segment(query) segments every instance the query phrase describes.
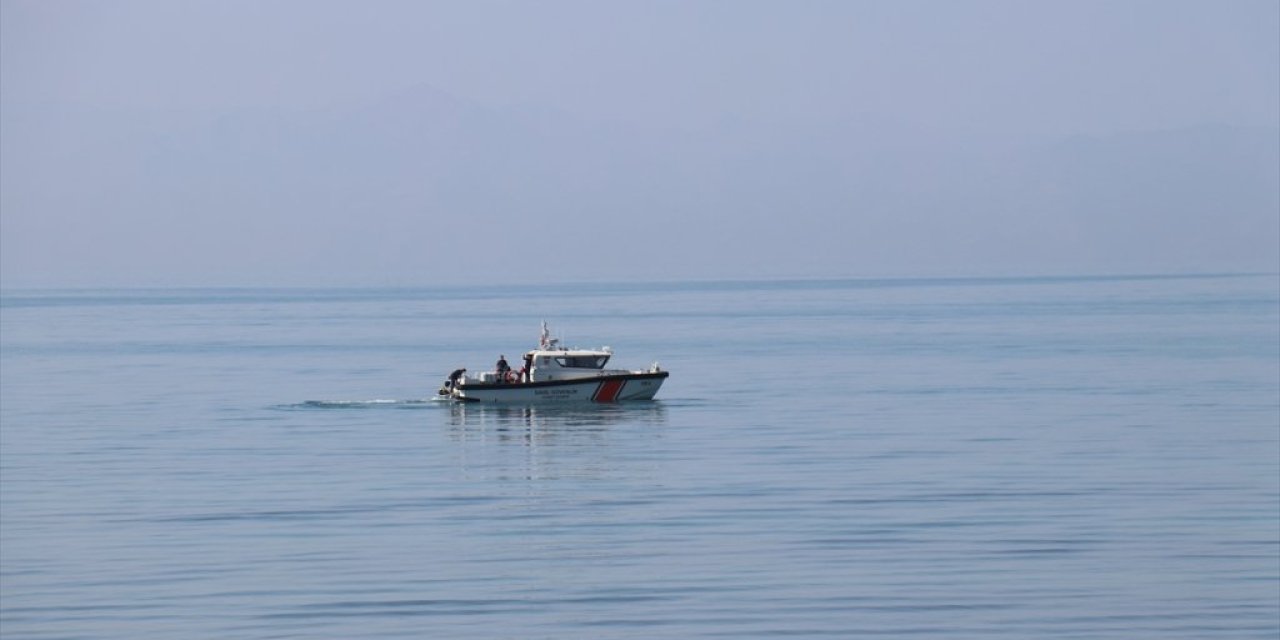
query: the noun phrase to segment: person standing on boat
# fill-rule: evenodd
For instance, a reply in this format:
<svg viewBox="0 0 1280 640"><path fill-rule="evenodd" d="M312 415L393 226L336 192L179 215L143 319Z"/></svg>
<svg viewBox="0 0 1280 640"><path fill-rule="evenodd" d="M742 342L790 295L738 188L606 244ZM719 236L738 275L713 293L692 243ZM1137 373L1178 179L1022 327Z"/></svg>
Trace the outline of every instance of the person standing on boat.
<svg viewBox="0 0 1280 640"><path fill-rule="evenodd" d="M533 366L534 354L531 352L525 354L523 359L524 364L521 370L521 381L526 383L531 381L530 378Z"/></svg>
<svg viewBox="0 0 1280 640"><path fill-rule="evenodd" d="M500 355L499 359L496 364L498 379L501 382L507 382L507 376L511 369L509 365L505 359L505 355Z"/></svg>

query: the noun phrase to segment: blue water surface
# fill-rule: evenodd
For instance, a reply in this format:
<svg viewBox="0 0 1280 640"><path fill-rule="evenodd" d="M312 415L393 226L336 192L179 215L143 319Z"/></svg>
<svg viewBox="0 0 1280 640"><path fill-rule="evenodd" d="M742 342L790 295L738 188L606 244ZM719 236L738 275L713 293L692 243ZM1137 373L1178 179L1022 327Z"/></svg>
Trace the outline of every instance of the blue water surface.
<svg viewBox="0 0 1280 640"><path fill-rule="evenodd" d="M416 289L9 291L0 296L0 636L7 638L1050 638L1276 638L1280 633L1280 278L1273 275L709 282ZM655 402L562 408L461 406L432 400L440 380L457 366L480 370L533 346L544 318L572 345L613 347L616 364L642 369L657 361L672 374Z"/></svg>

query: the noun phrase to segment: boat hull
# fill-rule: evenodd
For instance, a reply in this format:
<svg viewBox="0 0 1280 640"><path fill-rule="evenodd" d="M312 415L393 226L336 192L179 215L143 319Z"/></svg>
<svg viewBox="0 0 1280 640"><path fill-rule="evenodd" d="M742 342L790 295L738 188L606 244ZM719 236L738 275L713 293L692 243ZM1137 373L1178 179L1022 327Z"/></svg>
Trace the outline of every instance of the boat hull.
<svg viewBox="0 0 1280 640"><path fill-rule="evenodd" d="M610 403L641 400L652 400L669 374L665 371L633 373L585 378L522 383L493 384L477 383L464 384L453 387L449 394L454 399L467 402L498 403Z"/></svg>

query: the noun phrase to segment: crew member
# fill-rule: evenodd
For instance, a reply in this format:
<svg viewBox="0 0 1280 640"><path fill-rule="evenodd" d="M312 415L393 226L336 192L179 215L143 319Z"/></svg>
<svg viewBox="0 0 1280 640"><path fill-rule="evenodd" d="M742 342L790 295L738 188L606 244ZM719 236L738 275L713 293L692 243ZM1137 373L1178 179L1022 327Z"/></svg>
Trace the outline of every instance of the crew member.
<svg viewBox="0 0 1280 640"><path fill-rule="evenodd" d="M449 376L439 392L440 395L449 395L453 388L456 387L458 380L462 377L466 370L464 367L453 371Z"/></svg>
<svg viewBox="0 0 1280 640"><path fill-rule="evenodd" d="M499 382L505 382L507 374L510 372L511 368L505 359L505 355L500 355L499 359L496 364L497 375Z"/></svg>

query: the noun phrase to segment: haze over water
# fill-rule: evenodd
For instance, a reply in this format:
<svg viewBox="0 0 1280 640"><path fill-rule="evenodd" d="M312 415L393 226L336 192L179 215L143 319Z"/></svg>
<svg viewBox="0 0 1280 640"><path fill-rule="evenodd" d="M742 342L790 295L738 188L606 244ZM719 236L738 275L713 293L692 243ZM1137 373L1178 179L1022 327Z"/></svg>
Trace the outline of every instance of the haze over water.
<svg viewBox="0 0 1280 640"><path fill-rule="evenodd" d="M0 16L0 287L351 286L720 280L838 277L1273 272L1280 268L1280 8L1274 0L843 1L549 2L381 0L368 8L340 0L118 0L4 0Z"/></svg>
<svg viewBox="0 0 1280 640"><path fill-rule="evenodd" d="M15 638L309 637L590 638L800 637L1025 638L1275 638L1280 623L1280 277L1230 276L798 281L359 290L8 291L0 300L0 546L0 633ZM532 347L542 318L579 346L611 345L619 365L641 367L657 360L673 374L654 403L567 408L459 406L430 400L441 378L458 365L483 370L498 355Z"/></svg>

